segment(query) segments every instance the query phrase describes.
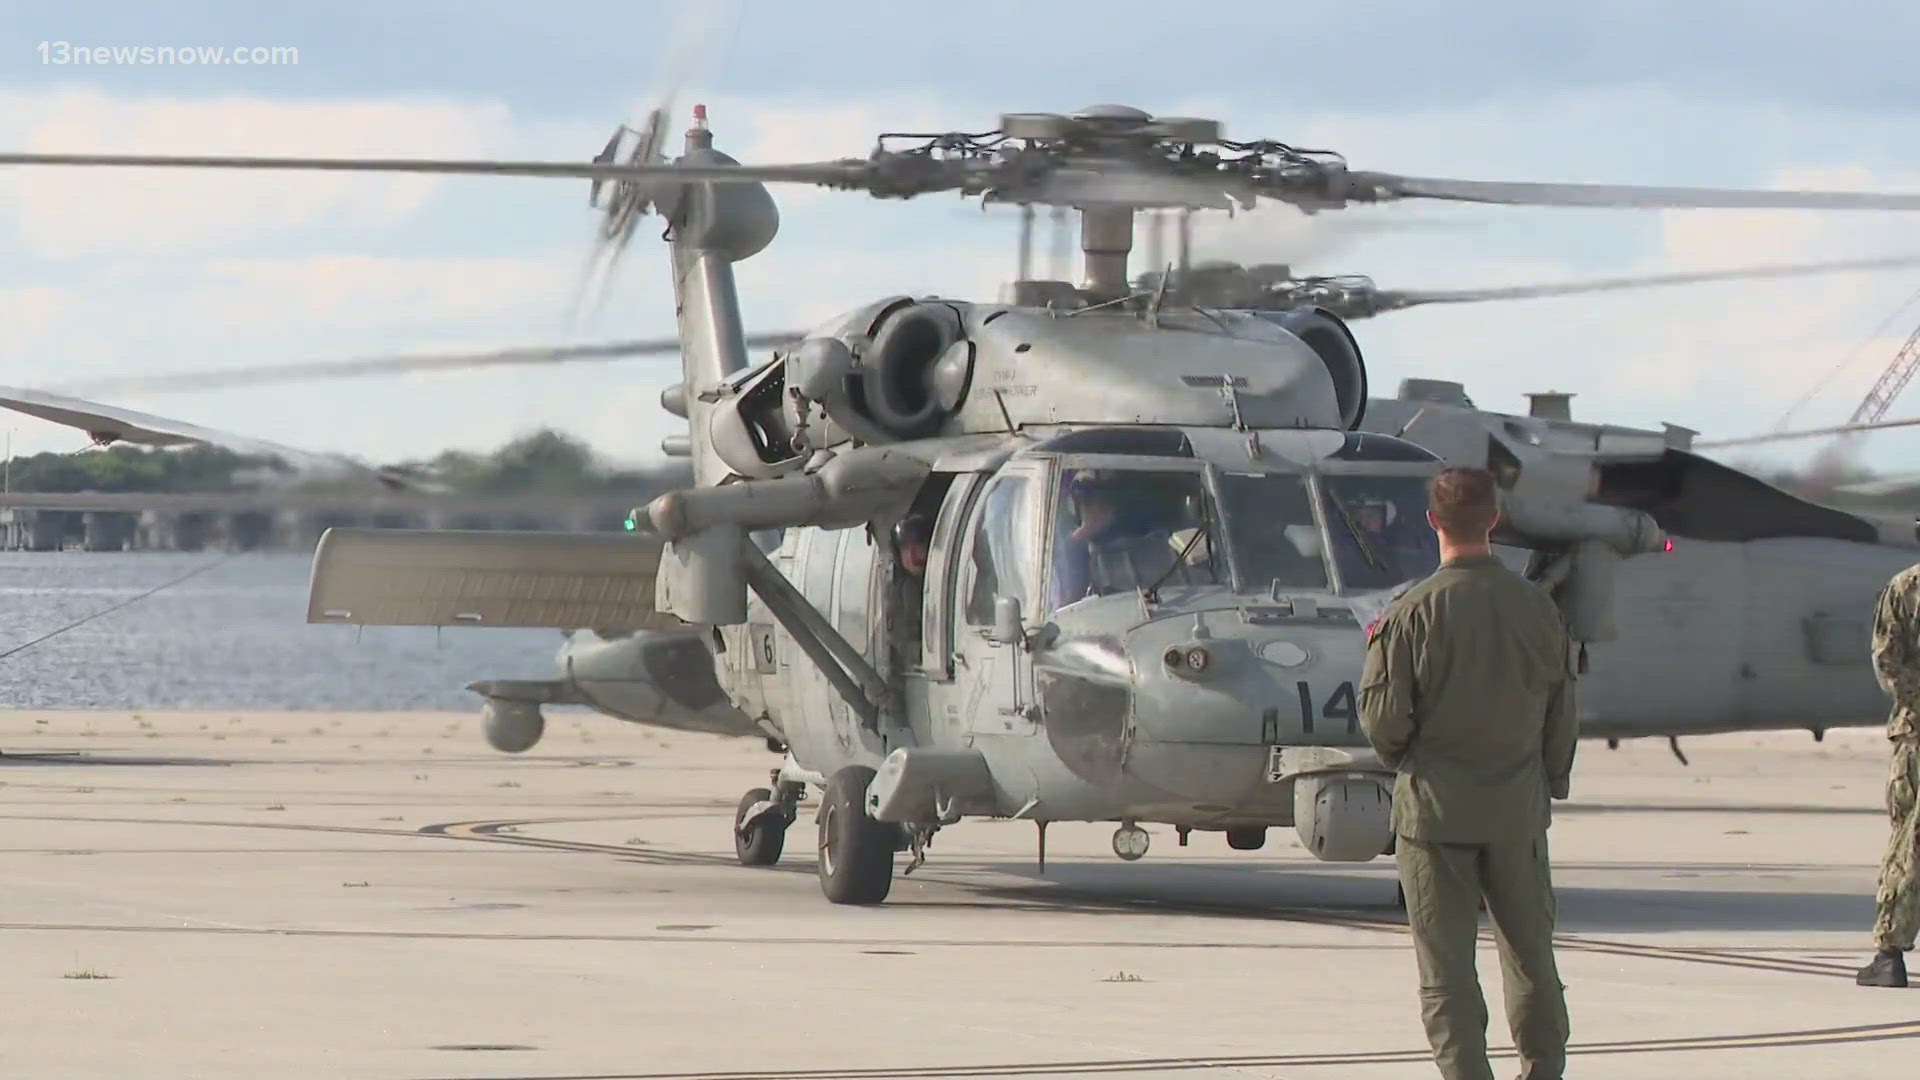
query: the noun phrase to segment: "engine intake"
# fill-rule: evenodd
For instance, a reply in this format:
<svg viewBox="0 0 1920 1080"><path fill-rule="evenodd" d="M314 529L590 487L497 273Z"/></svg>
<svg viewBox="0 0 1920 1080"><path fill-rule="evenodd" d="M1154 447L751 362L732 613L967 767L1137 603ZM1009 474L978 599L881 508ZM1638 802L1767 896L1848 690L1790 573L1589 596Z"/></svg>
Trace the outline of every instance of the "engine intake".
<svg viewBox="0 0 1920 1080"><path fill-rule="evenodd" d="M912 302L883 313L861 360L861 392L863 411L885 434L898 439L922 438L934 434L964 399L966 378L971 368L971 347L964 342L962 321L956 309L941 303Z"/></svg>

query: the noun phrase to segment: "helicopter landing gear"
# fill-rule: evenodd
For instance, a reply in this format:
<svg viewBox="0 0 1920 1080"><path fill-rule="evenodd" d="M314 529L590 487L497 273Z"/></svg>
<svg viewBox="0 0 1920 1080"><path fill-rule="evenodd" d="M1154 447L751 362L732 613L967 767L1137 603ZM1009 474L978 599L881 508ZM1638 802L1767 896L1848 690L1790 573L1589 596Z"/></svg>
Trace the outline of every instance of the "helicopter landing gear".
<svg viewBox="0 0 1920 1080"><path fill-rule="evenodd" d="M849 766L836 772L828 781L818 817L818 873L824 894L831 902L843 904L875 904L883 902L890 890L894 853L903 846L898 826L872 819L866 811L866 793L875 771L865 766Z"/></svg>
<svg viewBox="0 0 1920 1080"><path fill-rule="evenodd" d="M1150 845L1150 834L1130 821L1122 825L1114 835L1112 843L1116 855L1125 861L1134 861L1145 855Z"/></svg>
<svg viewBox="0 0 1920 1080"><path fill-rule="evenodd" d="M734 826L734 841L737 858L743 866L770 866L777 862L783 851L785 834L794 817L792 803L776 800L772 792L764 787L748 790L738 805Z"/></svg>

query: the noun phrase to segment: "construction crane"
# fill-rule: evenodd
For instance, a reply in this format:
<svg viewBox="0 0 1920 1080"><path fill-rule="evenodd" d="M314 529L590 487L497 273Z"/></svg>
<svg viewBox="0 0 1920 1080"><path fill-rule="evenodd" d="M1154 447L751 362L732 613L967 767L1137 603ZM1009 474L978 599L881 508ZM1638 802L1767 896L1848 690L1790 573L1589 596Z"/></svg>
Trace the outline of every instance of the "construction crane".
<svg viewBox="0 0 1920 1080"><path fill-rule="evenodd" d="M1920 327L1915 327L1847 421L1846 427L1875 424L1884 419L1891 405L1920 369ZM1846 480L1851 453L1865 432L1853 430L1839 433L1815 455L1809 469L1809 478L1817 489L1823 490Z"/></svg>
<svg viewBox="0 0 1920 1080"><path fill-rule="evenodd" d="M1849 419L1848 426L1875 423L1883 419L1892 403L1904 389L1920 368L1920 327L1916 327L1903 344L1890 364L1883 372Z"/></svg>

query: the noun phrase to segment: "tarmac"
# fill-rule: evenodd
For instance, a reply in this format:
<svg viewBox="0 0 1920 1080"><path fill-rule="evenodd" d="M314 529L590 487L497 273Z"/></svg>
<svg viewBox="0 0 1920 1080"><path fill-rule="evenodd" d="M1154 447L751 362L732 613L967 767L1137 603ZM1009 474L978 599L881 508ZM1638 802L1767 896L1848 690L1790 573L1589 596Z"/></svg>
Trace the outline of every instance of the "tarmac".
<svg viewBox="0 0 1920 1080"><path fill-rule="evenodd" d="M658 732L582 713L554 712L544 742L521 757L489 750L473 714L12 713L0 718L0 1077L286 1077L793 1080L980 1077L1432 1077L1391 862L1321 864L1279 829L1260 852L1231 851L1220 834L1195 833L1185 848L1162 826L1138 863L1113 857L1110 824L1055 824L1043 875L1029 824L969 820L940 833L927 861L878 908L834 907L819 894L810 799L775 869L737 866L728 829L737 800L775 761L760 743ZM1885 840L1886 743L1876 730L1688 739L1684 766L1663 742L1581 743L1574 788L1552 831L1573 1039L1569 1078L1851 1077L1909 1072L1920 1049L1920 996L1853 985L1868 954L1875 867ZM1496 1047L1508 1046L1490 942L1481 959Z"/></svg>

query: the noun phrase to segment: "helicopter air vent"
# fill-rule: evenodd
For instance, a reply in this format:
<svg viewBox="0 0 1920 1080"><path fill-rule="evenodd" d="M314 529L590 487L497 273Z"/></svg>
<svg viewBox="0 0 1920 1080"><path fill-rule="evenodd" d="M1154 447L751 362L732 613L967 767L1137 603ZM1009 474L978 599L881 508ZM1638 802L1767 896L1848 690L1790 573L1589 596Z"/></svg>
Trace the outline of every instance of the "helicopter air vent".
<svg viewBox="0 0 1920 1080"><path fill-rule="evenodd" d="M1529 416L1540 419L1571 421L1570 399L1575 395L1567 392L1547 391L1526 394L1530 402Z"/></svg>
<svg viewBox="0 0 1920 1080"><path fill-rule="evenodd" d="M1449 405L1467 409L1475 408L1465 392L1463 384L1454 381L1422 378L1407 378L1402 380L1398 396L1399 400Z"/></svg>
<svg viewBox="0 0 1920 1080"><path fill-rule="evenodd" d="M1423 447L1403 439L1377 433L1354 431L1346 434L1344 445L1331 456L1336 459L1357 461L1438 462L1441 458Z"/></svg>
<svg viewBox="0 0 1920 1080"><path fill-rule="evenodd" d="M1001 302L1015 307L1048 308L1058 311L1075 310L1085 306L1085 300L1071 282L1052 280L1019 280L1002 285Z"/></svg>
<svg viewBox="0 0 1920 1080"><path fill-rule="evenodd" d="M1146 456L1191 458L1195 454L1186 434L1178 430L1117 428L1088 428L1062 434L1038 443L1033 447L1034 451L1057 453L1102 453Z"/></svg>

